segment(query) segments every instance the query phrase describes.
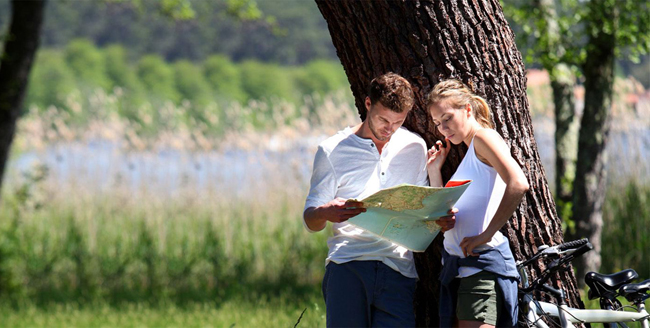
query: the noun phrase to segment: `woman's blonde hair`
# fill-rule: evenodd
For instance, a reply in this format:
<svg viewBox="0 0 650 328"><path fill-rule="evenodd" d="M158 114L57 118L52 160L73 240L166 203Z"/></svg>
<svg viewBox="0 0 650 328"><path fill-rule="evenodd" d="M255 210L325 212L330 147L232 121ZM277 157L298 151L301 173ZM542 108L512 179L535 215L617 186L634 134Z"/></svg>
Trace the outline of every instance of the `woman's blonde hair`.
<svg viewBox="0 0 650 328"><path fill-rule="evenodd" d="M427 109L436 104L446 101L451 102L451 105L455 108L463 108L466 104L470 104L474 117L481 126L488 128L494 128L492 121L490 108L485 100L471 91L469 87L460 81L455 79L451 79L442 81L435 85L433 89L427 97Z"/></svg>

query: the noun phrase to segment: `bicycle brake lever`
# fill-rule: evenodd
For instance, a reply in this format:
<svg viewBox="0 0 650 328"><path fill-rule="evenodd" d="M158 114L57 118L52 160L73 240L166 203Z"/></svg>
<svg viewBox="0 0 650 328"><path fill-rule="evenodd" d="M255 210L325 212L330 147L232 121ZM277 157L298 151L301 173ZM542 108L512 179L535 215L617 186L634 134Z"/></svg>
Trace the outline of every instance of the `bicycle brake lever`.
<svg viewBox="0 0 650 328"><path fill-rule="evenodd" d="M553 269L559 265L560 263L559 259L555 259L551 261L547 266L548 269Z"/></svg>

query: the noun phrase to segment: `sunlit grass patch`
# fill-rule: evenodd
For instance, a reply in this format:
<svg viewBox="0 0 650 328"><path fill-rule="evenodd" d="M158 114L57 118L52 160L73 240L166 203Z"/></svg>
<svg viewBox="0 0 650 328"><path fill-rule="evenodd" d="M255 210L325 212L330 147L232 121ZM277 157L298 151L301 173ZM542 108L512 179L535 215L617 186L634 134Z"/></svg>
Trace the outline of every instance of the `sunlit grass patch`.
<svg viewBox="0 0 650 328"><path fill-rule="evenodd" d="M140 303L116 307L103 304L88 306L81 306L69 304L44 307L28 307L15 310L8 307L0 307L0 316L4 327L293 327L298 323L297 327L325 327L325 312L324 303L319 291L316 290L303 300L293 300L291 294L281 294L271 299L266 298L255 301L233 298L219 305L209 302L188 304L182 307L172 304L153 306Z"/></svg>

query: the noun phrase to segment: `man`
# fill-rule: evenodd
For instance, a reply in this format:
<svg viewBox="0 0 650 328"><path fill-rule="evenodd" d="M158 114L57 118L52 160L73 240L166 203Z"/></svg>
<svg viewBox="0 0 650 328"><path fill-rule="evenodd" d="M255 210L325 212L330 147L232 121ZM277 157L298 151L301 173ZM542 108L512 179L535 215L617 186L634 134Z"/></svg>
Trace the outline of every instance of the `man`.
<svg viewBox="0 0 650 328"><path fill-rule="evenodd" d="M382 189L405 183L427 186L427 149L424 140L417 135L401 127L414 103L414 94L409 82L398 74L388 73L375 79L371 82L365 102L367 111L366 120L354 127L349 127L321 143L315 156L311 185L304 212L304 225L311 233L325 229L328 220L333 223L333 235L328 240L329 252L326 261L326 271L322 286L327 310L327 325L331 327L386 326L411 327L415 325L413 299L417 276L411 252L404 248L347 223L348 219L366 211L362 203L348 199L362 199Z"/></svg>

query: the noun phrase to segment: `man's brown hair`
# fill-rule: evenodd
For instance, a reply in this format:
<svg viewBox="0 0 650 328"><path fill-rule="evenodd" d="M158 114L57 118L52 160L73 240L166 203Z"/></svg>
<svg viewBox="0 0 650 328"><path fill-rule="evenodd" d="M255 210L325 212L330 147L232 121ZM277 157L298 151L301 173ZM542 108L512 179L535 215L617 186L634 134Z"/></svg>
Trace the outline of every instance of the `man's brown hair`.
<svg viewBox="0 0 650 328"><path fill-rule="evenodd" d="M376 78L371 81L368 91L368 96L372 104L379 102L385 107L395 112L399 113L410 110L414 104L414 93L410 84L406 79L395 73L389 72Z"/></svg>

